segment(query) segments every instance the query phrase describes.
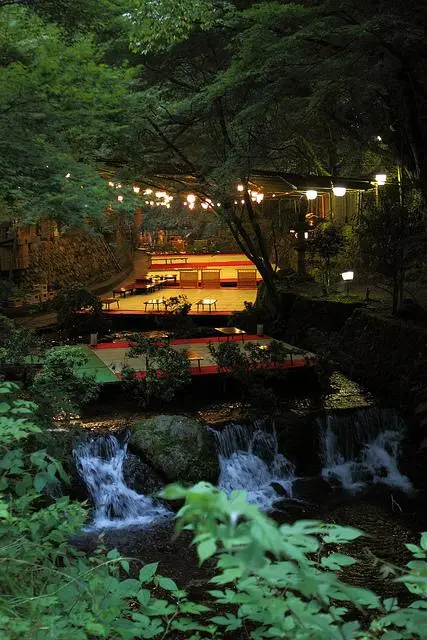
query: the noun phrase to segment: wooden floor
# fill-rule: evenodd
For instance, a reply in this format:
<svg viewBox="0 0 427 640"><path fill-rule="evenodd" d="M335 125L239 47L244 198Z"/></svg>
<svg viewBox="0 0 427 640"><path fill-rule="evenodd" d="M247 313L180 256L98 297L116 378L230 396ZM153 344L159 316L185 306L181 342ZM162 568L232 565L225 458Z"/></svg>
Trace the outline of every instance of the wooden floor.
<svg viewBox="0 0 427 640"><path fill-rule="evenodd" d="M165 298L180 295L185 295L192 306L189 315L230 315L234 311L244 310L244 302L256 302L257 288L222 287L210 288L201 287L193 288L181 288L178 281L178 286L168 287L154 293L128 296L119 300L119 307L113 304L107 315L148 315L159 314L158 310L148 306L145 310L145 302L150 299ZM152 270L138 273L138 267L141 263L141 270L146 262L136 260L134 273L127 281L141 277L161 276L171 274L176 275L179 282L179 274L181 270L191 269L192 264L204 264L203 269L212 270L220 270L220 276L221 280L230 282L237 281L237 269L255 269L254 265L242 254L179 254L179 257L187 258L187 262L182 264L177 261L175 265L159 270L154 263ZM206 306L197 311L196 302L204 298L212 298L217 300L216 309L210 309ZM155 254L155 261L159 261L163 258L174 258L169 254ZM112 292L108 292L102 298L112 297ZM231 266L235 261L239 266ZM259 273L257 272L258 279L260 279ZM208 266L212 263L216 266Z"/></svg>
<svg viewBox="0 0 427 640"><path fill-rule="evenodd" d="M152 314L158 314L158 310L152 310L151 304L149 309L145 310L145 301L153 299L163 298L167 299L173 296L185 295L192 306L190 311L190 315L230 315L232 312L244 309L244 302L255 302L257 290L253 289L223 288L225 287L212 289L202 288L195 289L174 287L167 287L153 293L128 296L119 300L119 309L114 304L108 314L112 316L123 314L123 315L134 314L138 315L147 313ZM209 311L207 306L197 312L196 302L204 298L217 299L216 310Z"/></svg>
<svg viewBox="0 0 427 640"><path fill-rule="evenodd" d="M144 377L146 370L146 357L129 358L129 347L119 343L110 343L108 344L101 344L96 347L85 347L90 354L90 359L85 369L95 371L99 382L119 381L122 368L131 367ZM209 342L215 345L227 339L219 336L218 338L204 338L172 341L171 346L178 351L191 351L197 353L200 358L200 364L196 361L191 361L191 375L218 375L218 370L209 350ZM313 357L311 353L301 349L298 353L294 353L292 357L289 354L281 366L287 368L313 367L313 362L306 357ZM272 340L267 336L252 336L246 335L243 342L240 337L232 339L242 348L249 342L261 345L268 345ZM291 351L295 352L295 348L283 342Z"/></svg>

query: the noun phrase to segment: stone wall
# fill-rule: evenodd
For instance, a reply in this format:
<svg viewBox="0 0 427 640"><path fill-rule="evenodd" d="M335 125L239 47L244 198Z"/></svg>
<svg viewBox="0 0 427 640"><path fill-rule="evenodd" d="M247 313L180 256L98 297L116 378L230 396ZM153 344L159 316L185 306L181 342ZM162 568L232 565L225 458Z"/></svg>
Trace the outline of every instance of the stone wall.
<svg viewBox="0 0 427 640"><path fill-rule="evenodd" d="M285 326L284 338L290 342L314 351L323 351L340 364L344 372L360 381L376 394L388 399L393 405L403 407L414 413L420 427L427 429L427 387L423 382L427 375L427 327L377 313L362 305L353 305L306 298L295 294L284 294L283 305L285 312Z"/></svg>
<svg viewBox="0 0 427 640"><path fill-rule="evenodd" d="M285 314L286 322L286 337L290 342L313 349L313 345L308 344L309 336L306 329L315 329L328 334L332 332L339 332L345 323L352 315L354 310L362 306L360 303L343 303L335 302L319 299L314 299L292 293L286 293L282 295L282 306Z"/></svg>
<svg viewBox="0 0 427 640"><path fill-rule="evenodd" d="M76 282L80 282L88 286L108 280L131 265L132 259L131 247L125 245L112 248L101 236L78 230L67 233L53 241L42 242L32 251L30 265L26 272L25 278L27 282L44 282L62 287Z"/></svg>

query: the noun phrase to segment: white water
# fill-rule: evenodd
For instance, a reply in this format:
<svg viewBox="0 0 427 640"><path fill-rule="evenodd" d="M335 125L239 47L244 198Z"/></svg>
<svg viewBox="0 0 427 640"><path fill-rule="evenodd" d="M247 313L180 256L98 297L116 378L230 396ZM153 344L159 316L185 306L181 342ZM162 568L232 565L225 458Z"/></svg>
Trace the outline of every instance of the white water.
<svg viewBox="0 0 427 640"><path fill-rule="evenodd" d="M247 493L248 501L257 505L264 510L270 509L275 501L282 497L270 484L275 482L282 487L285 497L292 497L292 486L295 468L293 464L278 452L278 444L274 428L269 432L263 430L260 426L250 427L237 424L231 424L219 431L212 429L217 442L220 467L219 487L227 493L237 489L244 489Z"/></svg>
<svg viewBox="0 0 427 640"><path fill-rule="evenodd" d="M118 528L124 528L130 526L145 526L172 514L163 505L157 504L152 498L139 494L128 487L125 483L123 473L123 466L127 451L127 442L120 443L118 439L112 435L95 437L80 443L73 452L78 470L87 486L94 505L93 523L87 529Z"/></svg>
<svg viewBox="0 0 427 640"><path fill-rule="evenodd" d="M326 480L338 482L345 489L351 492L356 492L371 484L385 484L409 493L414 489L409 479L398 470L399 449L404 436L402 422L394 411L372 408L357 411L347 416L328 415L324 421L320 421L323 465L322 475Z"/></svg>

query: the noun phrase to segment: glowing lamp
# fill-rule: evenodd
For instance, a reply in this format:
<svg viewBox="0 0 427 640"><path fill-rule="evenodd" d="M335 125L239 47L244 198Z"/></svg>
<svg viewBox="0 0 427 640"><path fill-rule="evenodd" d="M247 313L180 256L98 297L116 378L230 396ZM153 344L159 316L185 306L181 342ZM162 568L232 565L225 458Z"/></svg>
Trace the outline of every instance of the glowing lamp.
<svg viewBox="0 0 427 640"><path fill-rule="evenodd" d="M71 177L71 173L67 173L65 176L65 178L70 178Z"/></svg>
<svg viewBox="0 0 427 640"><path fill-rule="evenodd" d="M114 187L114 182L110 181L109 180L108 184L110 187Z"/></svg>
<svg viewBox="0 0 427 640"><path fill-rule="evenodd" d="M256 201L257 203L261 203L262 202L264 198L264 194L262 193L258 193L256 196Z"/></svg>
<svg viewBox="0 0 427 640"><path fill-rule="evenodd" d="M207 209L209 205L207 202L202 202L201 205L203 209Z"/></svg>
<svg viewBox="0 0 427 640"><path fill-rule="evenodd" d="M313 200L317 198L317 191L315 190L307 190L305 194L308 200Z"/></svg>
<svg viewBox="0 0 427 640"><path fill-rule="evenodd" d="M136 186L134 186L133 189L134 193L137 194L140 192L140 187Z"/></svg>
<svg viewBox="0 0 427 640"><path fill-rule="evenodd" d="M187 202L194 205L194 204L196 200L196 196L193 194L188 194L186 200L187 198Z"/></svg>
<svg viewBox="0 0 427 640"><path fill-rule="evenodd" d="M354 276L354 272L352 271L346 271L348 272L343 272L341 275L343 280L345 281L349 281L353 280Z"/></svg>
<svg viewBox="0 0 427 640"><path fill-rule="evenodd" d="M125 199L124 198L123 195L118 195L117 198L118 201L121 202Z"/></svg>
<svg viewBox="0 0 427 640"><path fill-rule="evenodd" d="M344 187L334 186L332 189L334 195L338 197L343 197L346 193L346 188Z"/></svg>
<svg viewBox="0 0 427 640"><path fill-rule="evenodd" d="M304 231L304 238L307 239L308 239L309 235L310 234L306 231L305 233Z"/></svg>
<svg viewBox="0 0 427 640"><path fill-rule="evenodd" d="M380 174L376 174L375 178L377 183L377 184L381 186L385 184L387 179L387 175L382 173Z"/></svg>
<svg viewBox="0 0 427 640"><path fill-rule="evenodd" d="M244 191L244 186L242 184L238 184L237 187L237 191L242 192Z"/></svg>

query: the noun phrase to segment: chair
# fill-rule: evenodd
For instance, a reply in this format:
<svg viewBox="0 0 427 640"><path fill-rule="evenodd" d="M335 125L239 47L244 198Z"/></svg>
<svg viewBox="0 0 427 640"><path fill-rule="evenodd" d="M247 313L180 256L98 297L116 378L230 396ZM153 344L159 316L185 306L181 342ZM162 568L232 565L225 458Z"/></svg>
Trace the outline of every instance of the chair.
<svg viewBox="0 0 427 640"><path fill-rule="evenodd" d="M213 288L220 287L220 270L201 270L201 287L208 287Z"/></svg>
<svg viewBox="0 0 427 640"><path fill-rule="evenodd" d="M237 286L243 288L257 288L257 270L243 270L237 269Z"/></svg>
<svg viewBox="0 0 427 640"><path fill-rule="evenodd" d="M190 271L180 271L180 288L198 288L198 270L192 270Z"/></svg>

